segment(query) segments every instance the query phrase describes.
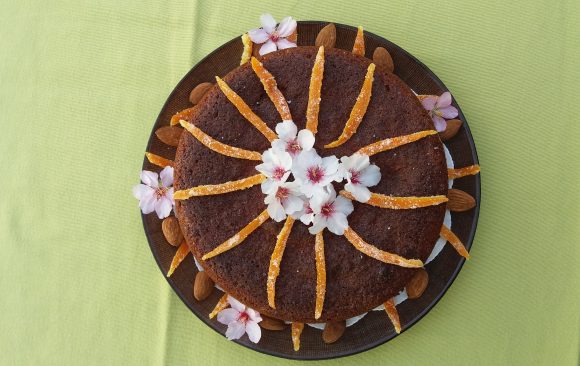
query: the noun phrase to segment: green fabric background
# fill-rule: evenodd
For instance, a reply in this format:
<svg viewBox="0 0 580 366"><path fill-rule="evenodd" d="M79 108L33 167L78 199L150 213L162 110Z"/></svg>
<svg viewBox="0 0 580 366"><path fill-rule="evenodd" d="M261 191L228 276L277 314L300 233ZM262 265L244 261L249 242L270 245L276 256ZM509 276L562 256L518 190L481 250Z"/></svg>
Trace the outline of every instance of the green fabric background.
<svg viewBox="0 0 580 366"><path fill-rule="evenodd" d="M417 0L317 1L215 1L79 1L1 1L0 8L0 250L0 365L245 365L290 364L227 342L188 311L166 283L147 246L132 186L137 183L144 149L153 122L170 91L192 65L221 44L255 26L261 13L272 12L278 19L289 14L300 20L318 19L358 25L394 41L426 63L450 88L468 119L477 144L482 170L482 210L471 259L440 303L418 324L394 341L363 354L320 364L351 365L359 364L524 365L578 365L580 338L580 162L580 129L578 113L580 102L580 2L574 0L549 1L457 0L422 2Z"/></svg>

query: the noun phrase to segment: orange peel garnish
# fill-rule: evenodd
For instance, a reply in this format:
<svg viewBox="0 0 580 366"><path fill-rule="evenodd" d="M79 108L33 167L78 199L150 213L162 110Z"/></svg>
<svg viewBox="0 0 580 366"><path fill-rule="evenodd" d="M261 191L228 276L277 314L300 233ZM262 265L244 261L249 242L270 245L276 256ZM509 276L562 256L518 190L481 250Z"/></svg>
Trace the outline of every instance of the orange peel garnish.
<svg viewBox="0 0 580 366"><path fill-rule="evenodd" d="M149 162L155 165L163 168L167 166L173 166L174 162L173 161L160 156L152 153L146 152L145 154Z"/></svg>
<svg viewBox="0 0 580 366"><path fill-rule="evenodd" d="M218 313L228 307L228 294L224 293L217 303L212 311L209 315L209 319L213 319Z"/></svg>
<svg viewBox="0 0 580 366"><path fill-rule="evenodd" d="M442 225L440 233L440 236L451 244L457 252L458 254L467 259L470 259L470 255L469 253L461 241L446 225Z"/></svg>
<svg viewBox="0 0 580 366"><path fill-rule="evenodd" d="M184 120L189 121L192 119L195 107L191 107L177 113L171 117L170 124L171 125L178 125L180 120Z"/></svg>
<svg viewBox="0 0 580 366"><path fill-rule="evenodd" d="M448 168L448 178L451 179L455 179L464 177L470 175L474 175L480 172L480 166L478 165L472 165L470 166L469 166L457 169Z"/></svg>
<svg viewBox="0 0 580 366"><path fill-rule="evenodd" d="M283 227L278 235L275 247L270 260L267 281L267 291L268 303L271 308L275 309L275 283L280 271L280 266L288 237L289 237L291 231L295 220L292 217L288 216Z"/></svg>
<svg viewBox="0 0 580 366"><path fill-rule="evenodd" d="M166 277L170 277L177 268L189 253L189 248L186 242L184 240L177 250L173 258L168 271Z"/></svg>
<svg viewBox="0 0 580 366"><path fill-rule="evenodd" d="M364 58L365 53L364 32L363 28L362 26L358 26L357 32L352 51L352 53L356 55L363 56Z"/></svg>
<svg viewBox="0 0 580 366"><path fill-rule="evenodd" d="M355 248L366 255L382 262L408 268L419 268L423 267L423 261L416 259L407 259L395 254L381 250L374 246L367 243L351 228L348 226L345 230L344 235Z"/></svg>
<svg viewBox="0 0 580 366"><path fill-rule="evenodd" d="M224 94L227 98L250 123L271 142L276 139L277 139L277 135L271 130L261 118L254 113L251 109L243 100L240 96L231 89L227 83L220 78L216 76L216 81L220 89Z"/></svg>
<svg viewBox="0 0 580 366"><path fill-rule="evenodd" d="M261 154L258 152L243 149L224 144L214 139L192 124L184 120L180 120L180 125L192 134L198 141L211 150L223 155L235 158L259 161L261 160Z"/></svg>
<svg viewBox="0 0 580 366"><path fill-rule="evenodd" d="M174 192L174 199L179 200L184 200L192 197L222 194L246 189L263 182L267 178L261 174L256 175L238 180L214 185L203 185L194 187L184 190L179 190Z"/></svg>
<svg viewBox="0 0 580 366"><path fill-rule="evenodd" d="M398 312L395 306L394 302L395 301L391 298L384 303L384 307L387 314L389 318L392 323L397 334L400 334L401 330L401 326Z"/></svg>
<svg viewBox="0 0 580 366"><path fill-rule="evenodd" d="M384 139L366 146L362 148L357 151L358 153L370 156L374 155L378 153L393 149L400 146L410 143L414 142L428 136L437 134L437 131L433 130L426 130L406 135L390 138Z"/></svg>
<svg viewBox="0 0 580 366"><path fill-rule="evenodd" d="M268 96L274 105L283 120L292 120L292 118L288 104L285 98L277 86L277 82L271 73L266 69L264 67L262 63L253 56L251 59L251 64L252 68L260 80Z"/></svg>
<svg viewBox="0 0 580 366"><path fill-rule="evenodd" d="M318 119L321 97L321 90L324 71L324 48L322 45L318 50L312 70L309 89L309 96L306 114L306 129L310 130L314 134L316 134L318 125Z"/></svg>
<svg viewBox="0 0 580 366"><path fill-rule="evenodd" d="M442 195L419 197L412 196L404 197L397 197L375 193L371 193L370 199L364 203L377 207L391 209L413 209L437 205L449 201L448 197ZM354 196L349 192L342 190L344 191L340 191L340 195L351 200L355 200Z"/></svg>
<svg viewBox="0 0 580 366"><path fill-rule="evenodd" d="M240 65L242 65L246 63L250 60L252 53L253 42L251 40L248 34L249 33L244 33L241 37L242 43L244 48L241 56Z"/></svg>
<svg viewBox="0 0 580 366"><path fill-rule="evenodd" d="M316 288L315 317L315 319L320 318L323 308L325 296L326 288L326 270L325 266L324 245L323 233L322 231L316 234L315 245L315 249L316 271L317 275Z"/></svg>
<svg viewBox="0 0 580 366"><path fill-rule="evenodd" d="M350 116L346 123L343 131L338 139L324 146L326 148L333 148L342 145L352 137L356 132L367 110L368 105L370 101L373 81L373 77L375 68L375 64L371 63L368 67L363 84L363 85L355 103L351 111Z"/></svg>
<svg viewBox="0 0 580 366"><path fill-rule="evenodd" d="M304 323L296 322L292 322L291 325L291 333L294 351L298 351L300 348L300 337L302 332L304 328Z"/></svg>
<svg viewBox="0 0 580 366"><path fill-rule="evenodd" d="M236 234L202 257L202 260L206 260L212 258L229 250L235 247L241 243L254 231L266 221L269 217L267 210L265 210L249 223Z"/></svg>

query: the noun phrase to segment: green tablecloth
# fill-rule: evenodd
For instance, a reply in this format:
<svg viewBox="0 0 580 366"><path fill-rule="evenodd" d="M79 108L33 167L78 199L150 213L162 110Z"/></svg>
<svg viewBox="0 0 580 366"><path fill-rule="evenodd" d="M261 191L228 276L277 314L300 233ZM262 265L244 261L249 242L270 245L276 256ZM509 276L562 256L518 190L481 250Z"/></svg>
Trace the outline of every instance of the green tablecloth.
<svg viewBox="0 0 580 366"><path fill-rule="evenodd" d="M578 365L580 344L580 193L580 122L577 115L580 102L580 3L576 0L536 0L524 2L465 0L423 2L415 0L334 2L288 1L268 4L263 1L49 1L4 1L0 5L0 166L2 170L0 196L0 364L7 365L196 365L289 364L229 343L190 313L169 287L157 267L147 245L131 186L137 183L143 152L153 121L172 88L191 66L222 43L257 25L261 12L272 12L278 19L289 14L300 20L319 19L364 26L404 47L428 65L449 87L465 112L476 140L482 169L482 210L472 257L450 290L432 312L408 332L385 345L363 354L334 361L336 365L375 364L475 364Z"/></svg>

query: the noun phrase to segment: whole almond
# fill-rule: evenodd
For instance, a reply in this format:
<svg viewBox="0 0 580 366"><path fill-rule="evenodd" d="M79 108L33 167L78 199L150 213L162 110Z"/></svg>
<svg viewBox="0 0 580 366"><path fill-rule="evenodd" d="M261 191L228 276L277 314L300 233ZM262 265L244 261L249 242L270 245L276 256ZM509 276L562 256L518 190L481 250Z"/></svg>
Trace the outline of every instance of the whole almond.
<svg viewBox="0 0 580 366"><path fill-rule="evenodd" d="M287 40L293 43L297 43L298 37L297 28L291 35L287 37Z"/></svg>
<svg viewBox="0 0 580 366"><path fill-rule="evenodd" d="M450 211L457 212L461 212L469 210L475 207L476 203L475 199L469 194L461 190L455 189L449 189L448 193L448 197L449 201L447 203L447 207Z"/></svg>
<svg viewBox="0 0 580 366"><path fill-rule="evenodd" d="M263 328L269 330L275 331L279 331L284 329L286 328L286 324L281 320L273 318L268 317L262 314L261 313L262 321L258 324Z"/></svg>
<svg viewBox="0 0 580 366"><path fill-rule="evenodd" d="M179 246L182 242L184 238L179 225L177 218L173 216L170 216L163 220L162 225L162 231L166 239L171 245L175 246Z"/></svg>
<svg viewBox="0 0 580 366"><path fill-rule="evenodd" d="M446 129L442 132L439 133L440 138L442 141L446 141L450 139L456 135L462 125L462 121L458 119L447 120L447 125Z"/></svg>
<svg viewBox="0 0 580 366"><path fill-rule="evenodd" d="M178 145L181 134L183 132L183 128L175 126L163 126L155 131L156 136L164 143L171 146L177 147Z"/></svg>
<svg viewBox="0 0 580 366"><path fill-rule="evenodd" d="M429 277L427 272L424 268L420 268L416 273L406 285L406 291L409 299L417 299L422 295L425 290L427 286L429 281Z"/></svg>
<svg viewBox="0 0 580 366"><path fill-rule="evenodd" d="M380 70L391 73L394 71L394 65L392 57L386 49L382 47L377 47L373 54L373 61Z"/></svg>
<svg viewBox="0 0 580 366"><path fill-rule="evenodd" d="M330 49L335 47L336 39L336 26L332 23L330 23L323 28L319 32L315 41L315 46L319 47L323 45L325 49Z"/></svg>
<svg viewBox="0 0 580 366"><path fill-rule="evenodd" d="M200 271L202 272L198 272L195 278L193 290L193 295L196 300L201 301L205 300L210 296L213 291L215 285L213 280L209 277L205 271Z"/></svg>
<svg viewBox="0 0 580 366"><path fill-rule="evenodd" d="M189 97L189 101L194 105L199 103L203 97L213 86L213 84L208 82L203 82L205 83L198 84L191 92Z"/></svg>
<svg viewBox="0 0 580 366"><path fill-rule="evenodd" d="M322 334L323 341L327 344L335 343L344 333L346 326L345 321L330 321L326 323L326 324Z"/></svg>

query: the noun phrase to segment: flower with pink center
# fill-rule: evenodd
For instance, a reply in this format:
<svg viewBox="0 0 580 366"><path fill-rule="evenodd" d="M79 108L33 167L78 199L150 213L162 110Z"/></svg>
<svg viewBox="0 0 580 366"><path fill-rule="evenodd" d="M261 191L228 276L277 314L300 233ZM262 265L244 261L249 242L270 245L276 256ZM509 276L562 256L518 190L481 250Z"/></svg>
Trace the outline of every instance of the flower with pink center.
<svg viewBox="0 0 580 366"><path fill-rule="evenodd" d="M168 217L172 210L175 203L173 197L174 190L172 186L173 182L173 168L169 166L163 169L159 175L154 172L143 170L140 175L141 183L133 187L132 192L135 198L139 199L139 206L143 214L148 214L154 211L160 219Z"/></svg>
<svg viewBox="0 0 580 366"><path fill-rule="evenodd" d="M253 343L257 343L261 337L261 330L259 324L262 320L258 312L244 305L233 297L228 296L228 302L231 307L223 310L218 313L217 318L218 322L227 325L226 336L228 340L237 339L241 338L246 332L249 338Z"/></svg>
<svg viewBox="0 0 580 366"><path fill-rule="evenodd" d="M271 14L264 14L260 16L261 26L263 27L250 30L248 34L253 43L262 45L259 51L260 56L280 49L296 47L296 44L286 39L296 30L297 22L290 16L285 18L278 24Z"/></svg>
<svg viewBox="0 0 580 366"><path fill-rule="evenodd" d="M341 180L338 172L339 160L334 156L321 158L313 149L309 151L304 151L295 158L292 170L294 177L300 184L302 193L309 198L323 193L324 187L336 180Z"/></svg>
<svg viewBox="0 0 580 366"><path fill-rule="evenodd" d="M302 208L291 215L295 220L299 219L303 224L307 225L311 224L313 219L314 215L312 208L311 209L309 200L303 196L301 198L303 202Z"/></svg>
<svg viewBox="0 0 580 366"><path fill-rule="evenodd" d="M440 132L444 131L446 129L447 125L446 119L450 119L454 118L458 116L458 110L451 105L452 101L452 97L449 92L445 92L440 96L433 96L435 95L428 96L421 100L422 105L429 113L435 125L436 130Z"/></svg>
<svg viewBox="0 0 580 366"><path fill-rule="evenodd" d="M278 187L287 180L291 172L290 170L292 166L292 158L289 153L282 151L270 148L262 154L262 159L263 163L256 166L256 170L257 170L268 178L261 184L262 192L266 194L270 194L275 193Z"/></svg>
<svg viewBox="0 0 580 366"><path fill-rule="evenodd" d="M303 208L303 201L300 197L300 192L298 182L286 182L279 185L276 190L266 196L263 202L267 204L267 210L269 215L274 221L279 222L285 219L289 215L293 214Z"/></svg>
<svg viewBox="0 0 580 366"><path fill-rule="evenodd" d="M308 151L312 149L315 141L315 138L313 134L310 130L304 129L298 132L297 127L292 120L285 120L282 122L277 124L275 128L279 138L272 142L272 147L275 149L287 152L294 158L303 151Z"/></svg>
<svg viewBox="0 0 580 366"><path fill-rule="evenodd" d="M364 203L370 199L371 193L367 187L371 187L377 185L381 179L381 175L379 167L371 163L370 165L369 156L356 153L349 157L345 156L341 158L341 163L338 169L340 175L347 180L347 184L343 187L354 196L356 200Z"/></svg>
<svg viewBox="0 0 580 366"><path fill-rule="evenodd" d="M310 205L314 214L313 221L313 226L309 227L309 232L312 234L317 234L326 228L331 232L337 235L343 235L345 230L348 226L348 222L347 217L354 209L352 202L347 198L340 196L337 197L334 189L332 185L329 185L322 193L315 196L310 200Z"/></svg>

